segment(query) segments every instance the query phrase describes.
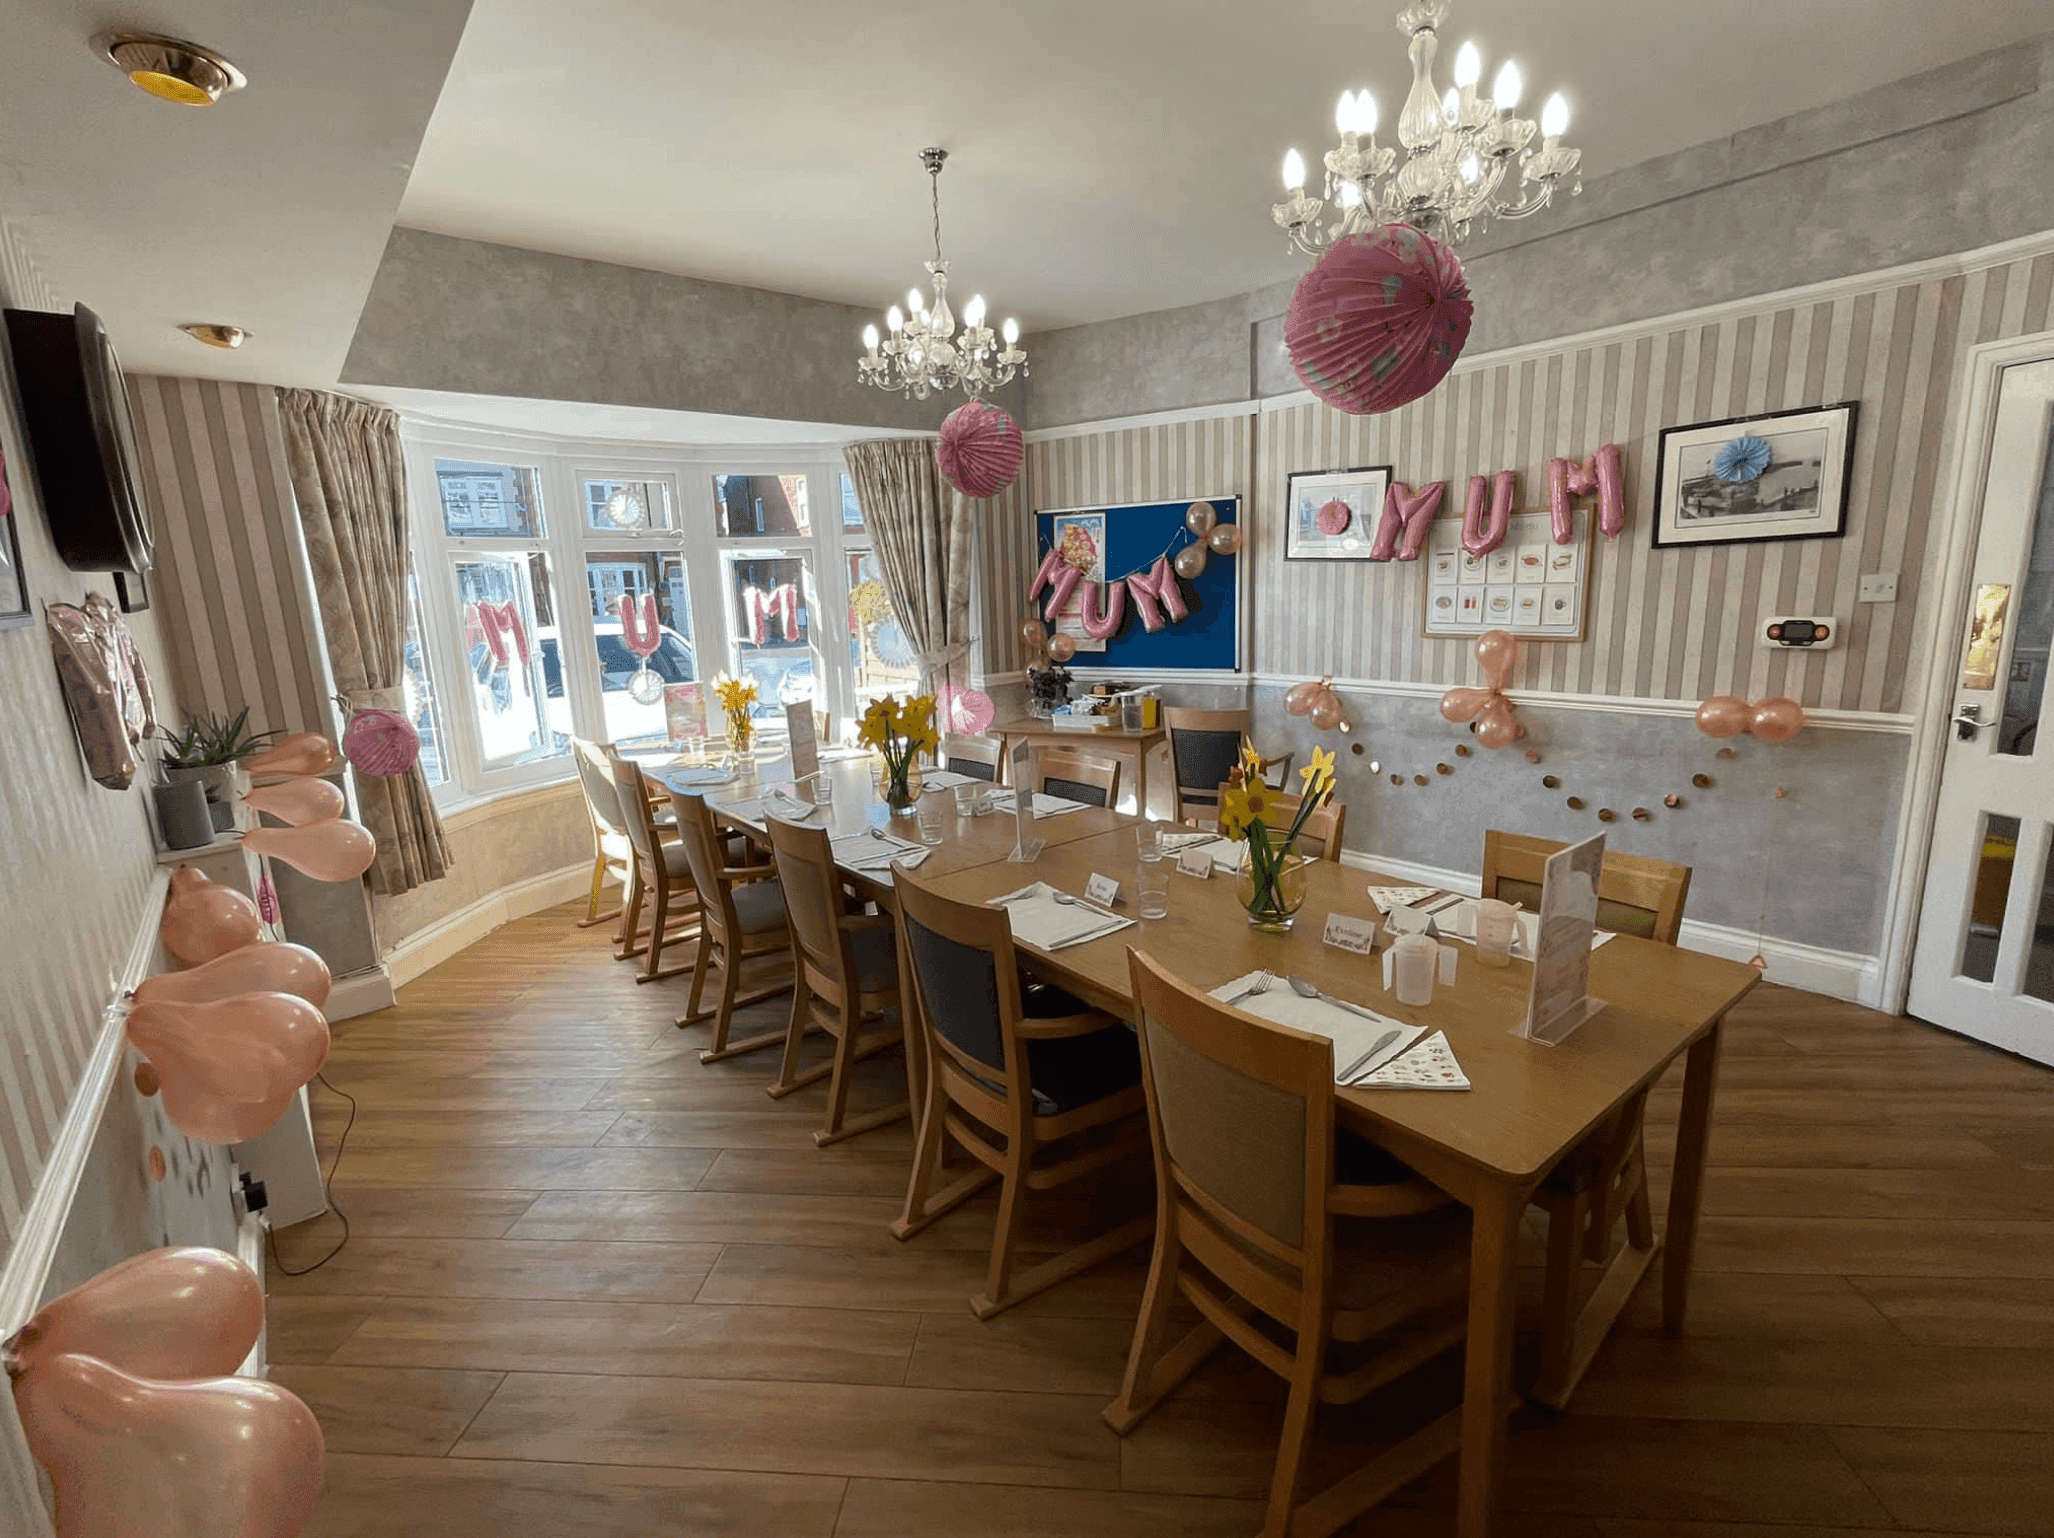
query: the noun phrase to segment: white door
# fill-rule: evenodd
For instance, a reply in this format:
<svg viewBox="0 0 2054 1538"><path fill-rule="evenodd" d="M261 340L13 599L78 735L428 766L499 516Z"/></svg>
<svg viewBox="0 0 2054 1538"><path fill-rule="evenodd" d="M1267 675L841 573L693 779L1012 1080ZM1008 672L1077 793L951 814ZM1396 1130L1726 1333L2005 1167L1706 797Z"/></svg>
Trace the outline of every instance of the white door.
<svg viewBox="0 0 2054 1538"><path fill-rule="evenodd" d="M2054 869L2050 869L2050 819L2054 819L2054 747L2039 728L2049 699L2049 655L2054 625L2054 361L2011 367L2002 375L1973 571L1970 615L1959 645L1951 724L1911 977L1910 1014L2054 1065Z"/></svg>

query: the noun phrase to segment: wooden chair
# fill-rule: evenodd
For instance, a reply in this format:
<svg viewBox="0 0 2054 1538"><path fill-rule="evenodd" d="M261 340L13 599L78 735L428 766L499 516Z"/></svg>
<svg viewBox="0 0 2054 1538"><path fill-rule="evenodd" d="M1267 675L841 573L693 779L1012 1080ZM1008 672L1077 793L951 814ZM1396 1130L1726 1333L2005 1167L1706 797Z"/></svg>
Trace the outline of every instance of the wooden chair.
<svg viewBox="0 0 2054 1538"><path fill-rule="evenodd" d="M1338 861L1342 850L1346 813L1345 804L1330 800L1326 805L1309 814L1298 838L1300 850L1310 858ZM1274 811L1264 819L1266 826L1280 829L1289 826L1304 798L1300 795L1272 791L1269 802ZM1223 783L1217 790L1223 795L1229 787Z"/></svg>
<svg viewBox="0 0 2054 1538"><path fill-rule="evenodd" d="M847 1120L845 1116L853 1064L903 1039L900 1024L865 1031L899 1009L900 994L893 922L889 915L851 912L824 828L806 828L770 817L768 827L792 933L796 965L793 1008L777 1080L766 1092L775 1100L830 1076L825 1124L813 1135L816 1146L825 1146L908 1117L912 1109L906 1100ZM831 1059L800 1072L798 1066L803 1038L817 1027L835 1042Z"/></svg>
<svg viewBox="0 0 2054 1538"><path fill-rule="evenodd" d="M949 769L968 777L994 783L999 779L1003 745L999 739L986 735L945 735L942 744Z"/></svg>
<svg viewBox="0 0 2054 1538"><path fill-rule="evenodd" d="M1289 1391L1263 1538L1325 1538L1460 1447L1459 1406L1323 1491L1301 1497L1315 1406L1351 1403L1462 1341L1466 1331L1469 1214L1442 1191L1398 1165L1389 1184L1337 1181L1332 1042L1254 1019L1179 981L1150 957L1129 949L1159 1198L1154 1252L1123 1384L1103 1418L1124 1437L1226 1338L1287 1380ZM1172 1346L1165 1339L1172 1311L1181 1300L1197 1310L1201 1322Z"/></svg>
<svg viewBox="0 0 2054 1538"><path fill-rule="evenodd" d="M985 1289L970 1305L979 1319L990 1317L1144 1240L1152 1220L1145 1215L1015 1274L1013 1253L1027 1196L1071 1183L1139 1154L1146 1144L1136 1040L1116 1020L1052 989L1024 996L1006 911L952 901L919 884L916 873L902 870L896 880L903 968L912 1009L924 1035L920 1121L905 1211L890 1227L895 1238L908 1239L996 1180L1001 1188ZM934 1189L948 1137L967 1150L979 1166L939 1192Z"/></svg>
<svg viewBox="0 0 2054 1538"><path fill-rule="evenodd" d="M635 979L640 984L675 976L688 969L689 962L665 968L660 961L667 942L692 938L700 932L694 927L702 917L700 898L682 848L661 838L648 798L647 783L638 763L614 757L608 764L622 826L632 850L635 868L627 899L616 957L621 960L638 952L640 916L645 898L651 900L645 964Z"/></svg>
<svg viewBox="0 0 2054 1538"><path fill-rule="evenodd" d="M1644 1148L1645 1090L1640 1091L1585 1140L1538 1188L1532 1201L1549 1215L1540 1362L1531 1397L1553 1408L1564 1408L1615 1318L1650 1265L1656 1252ZM1676 945L1692 874L1691 867L1608 850L1600 873L1598 927ZM1482 894L1538 911L1546 858L1566 846L1551 840L1487 829L1484 842ZM1594 1291L1579 1309L1584 1261L1604 1267ZM1623 1216L1626 1241L1612 1257L1611 1236Z"/></svg>
<svg viewBox="0 0 2054 1538"><path fill-rule="evenodd" d="M1081 753L1071 748L1053 747L1040 750L1035 756L1035 789L1040 793L1101 808L1111 808L1117 804L1121 764L1119 759Z"/></svg>
<svg viewBox="0 0 2054 1538"><path fill-rule="evenodd" d="M594 837L594 860L587 917L576 922L578 928L588 928L607 920L623 916L636 880L635 855L621 816L618 788L614 785L611 760L602 746L584 739L572 738L572 752ZM621 906L604 914L599 913L600 897L608 877L621 881ZM641 953L639 945L622 956Z"/></svg>
<svg viewBox="0 0 2054 1538"><path fill-rule="evenodd" d="M716 1062L783 1042L788 1033L777 1029L731 1044L729 1038L734 1009L775 996L793 985L788 978L741 995L739 985L743 967L751 959L791 955L791 934L782 890L774 878L774 865L759 863L733 865L702 795L672 792L682 846L698 887L701 906L700 943L687 1010L675 1023L681 1028L714 1019L711 1045L700 1053L702 1063ZM722 974L720 1001L712 1012L699 1007L709 967L717 962Z"/></svg>
<svg viewBox="0 0 2054 1538"><path fill-rule="evenodd" d="M1167 732L1176 788L1175 820L1197 826L1215 823L1218 811L1218 790L1238 763L1251 720L1250 711L1165 707L1161 715ZM1296 754L1292 752L1263 760L1263 776L1273 785L1280 784Z"/></svg>

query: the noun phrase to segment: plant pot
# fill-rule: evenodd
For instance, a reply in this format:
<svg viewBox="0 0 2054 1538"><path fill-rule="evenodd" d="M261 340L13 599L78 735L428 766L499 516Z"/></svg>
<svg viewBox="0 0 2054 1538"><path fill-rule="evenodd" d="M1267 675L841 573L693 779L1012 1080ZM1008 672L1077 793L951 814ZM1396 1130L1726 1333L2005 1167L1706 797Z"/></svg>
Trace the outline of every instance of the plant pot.
<svg viewBox="0 0 2054 1538"><path fill-rule="evenodd" d="M165 781L153 788L159 833L164 847L169 850L184 850L204 846L212 841L215 831L211 818L203 781L194 778Z"/></svg>
<svg viewBox="0 0 2054 1538"><path fill-rule="evenodd" d="M167 785L196 781L204 787L206 805L213 832L217 833L231 831L235 825L235 803L231 782L235 766L231 764L211 764L182 767L168 767L162 770L162 778Z"/></svg>
<svg viewBox="0 0 2054 1538"><path fill-rule="evenodd" d="M1305 857L1298 850L1295 839L1269 844L1269 835L1252 831L1242 850L1237 876L1237 891L1251 925L1264 932L1287 933L1306 898L1307 877Z"/></svg>

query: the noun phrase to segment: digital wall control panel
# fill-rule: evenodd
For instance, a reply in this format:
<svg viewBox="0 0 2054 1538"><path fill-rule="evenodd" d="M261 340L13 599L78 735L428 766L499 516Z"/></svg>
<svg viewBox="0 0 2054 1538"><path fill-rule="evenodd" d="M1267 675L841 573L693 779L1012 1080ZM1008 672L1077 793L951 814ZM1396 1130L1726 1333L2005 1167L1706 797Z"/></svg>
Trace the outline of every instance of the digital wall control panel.
<svg viewBox="0 0 2054 1538"><path fill-rule="evenodd" d="M1839 624L1834 616L1769 616L1762 621L1761 636L1762 644L1772 649L1807 651L1831 650L1837 641Z"/></svg>

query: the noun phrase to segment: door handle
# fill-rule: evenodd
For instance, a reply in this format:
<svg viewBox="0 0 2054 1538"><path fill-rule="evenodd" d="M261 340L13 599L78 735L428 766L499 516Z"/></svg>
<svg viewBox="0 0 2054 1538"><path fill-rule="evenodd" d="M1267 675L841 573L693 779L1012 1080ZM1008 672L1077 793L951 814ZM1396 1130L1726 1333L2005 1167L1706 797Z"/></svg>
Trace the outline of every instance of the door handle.
<svg viewBox="0 0 2054 1538"><path fill-rule="evenodd" d="M1982 706L1975 703L1966 703L1957 706L1952 719L1958 740L1972 741L1979 731L1992 724L1982 719Z"/></svg>

